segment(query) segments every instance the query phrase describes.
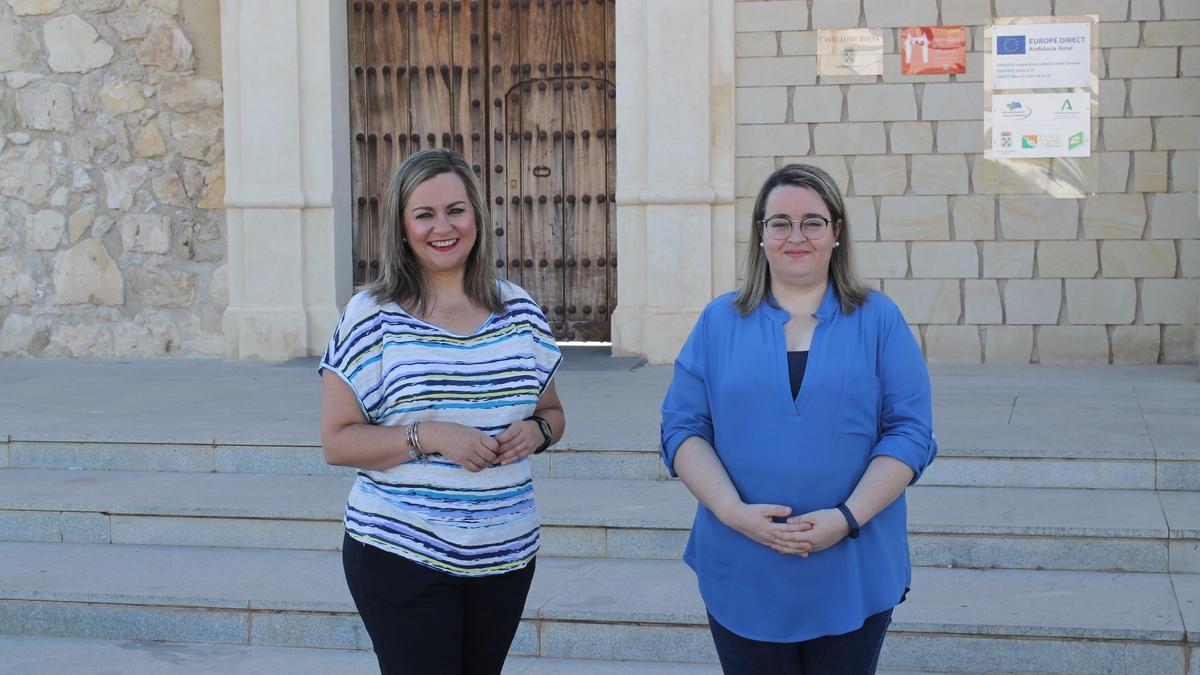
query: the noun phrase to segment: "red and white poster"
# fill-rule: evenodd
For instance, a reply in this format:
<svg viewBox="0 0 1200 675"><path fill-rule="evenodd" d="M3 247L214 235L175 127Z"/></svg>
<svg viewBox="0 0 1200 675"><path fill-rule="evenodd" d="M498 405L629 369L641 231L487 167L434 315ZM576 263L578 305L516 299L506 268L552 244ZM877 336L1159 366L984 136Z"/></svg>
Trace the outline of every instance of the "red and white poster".
<svg viewBox="0 0 1200 675"><path fill-rule="evenodd" d="M902 28L900 49L901 55L901 74L908 75L949 74L961 74L966 72L966 45L968 32L963 26L927 26Z"/></svg>

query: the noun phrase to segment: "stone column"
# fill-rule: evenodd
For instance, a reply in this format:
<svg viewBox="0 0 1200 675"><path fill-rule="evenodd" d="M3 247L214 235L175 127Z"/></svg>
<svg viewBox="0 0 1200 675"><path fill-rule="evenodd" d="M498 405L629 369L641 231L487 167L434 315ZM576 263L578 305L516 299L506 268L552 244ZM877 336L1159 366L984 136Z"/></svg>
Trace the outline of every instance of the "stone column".
<svg viewBox="0 0 1200 675"><path fill-rule="evenodd" d="M225 355L232 359L280 360L321 353L352 286L351 262L346 4L340 0L221 0L222 55L225 91L225 116L230 299L224 315Z"/></svg>
<svg viewBox="0 0 1200 675"><path fill-rule="evenodd" d="M617 112L617 191L618 299L612 325L614 353L643 355L651 364L672 362L703 306L713 297L732 289L735 282L734 186L734 0L656 0L652 2L616 2Z"/></svg>

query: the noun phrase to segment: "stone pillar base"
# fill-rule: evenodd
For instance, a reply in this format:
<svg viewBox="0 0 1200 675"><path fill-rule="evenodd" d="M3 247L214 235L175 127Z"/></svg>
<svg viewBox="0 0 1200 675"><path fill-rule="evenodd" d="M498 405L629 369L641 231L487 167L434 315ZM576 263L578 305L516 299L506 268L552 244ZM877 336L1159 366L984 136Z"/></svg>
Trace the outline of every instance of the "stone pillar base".
<svg viewBox="0 0 1200 675"><path fill-rule="evenodd" d="M613 342L613 354L617 356L642 356L651 365L672 364L678 355L679 350L694 326L700 310L675 310L640 307L627 310L618 307L612 318Z"/></svg>
<svg viewBox="0 0 1200 675"><path fill-rule="evenodd" d="M243 307L230 307L224 314L225 358L243 360L277 361L309 355L308 319L304 311L282 310L270 308Z"/></svg>

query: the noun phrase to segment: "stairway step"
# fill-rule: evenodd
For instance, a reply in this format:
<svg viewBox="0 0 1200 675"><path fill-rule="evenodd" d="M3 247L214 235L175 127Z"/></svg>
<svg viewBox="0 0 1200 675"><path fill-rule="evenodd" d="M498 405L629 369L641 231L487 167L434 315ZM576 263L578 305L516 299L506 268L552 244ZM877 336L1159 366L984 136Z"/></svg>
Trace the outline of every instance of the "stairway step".
<svg viewBox="0 0 1200 675"><path fill-rule="evenodd" d="M347 475L349 470L324 465L317 428L320 392L313 374L315 358L275 365L184 359L5 360L0 366L3 382L22 384L0 393L0 467ZM923 485L1014 487L1059 487L1200 491L1200 390L1195 385L1195 368L1180 366L1125 366L1079 367L978 365L932 367L934 416L941 454L923 478ZM555 451L534 459L538 477L662 480L667 474L657 459L659 405L673 373L671 366L634 367L590 354L568 354L556 381L570 418L566 435ZM75 413L67 418L56 412L65 402Z"/></svg>
<svg viewBox="0 0 1200 675"><path fill-rule="evenodd" d="M378 675L377 659L369 651L310 648L273 647L175 642L88 639L29 635L0 635L0 673L28 675L58 675L69 672L78 675L107 675L115 672L124 675L196 675L218 673L225 675L259 675L263 673L286 673L290 675Z"/></svg>
<svg viewBox="0 0 1200 675"><path fill-rule="evenodd" d="M68 544L0 543L0 633L117 640L156 640L278 647L365 648L369 645L345 587L337 552ZM1185 652L1200 644L1200 577L1186 575L918 568L909 600L897 608L882 664L888 669L957 670L969 654L969 670L1009 670L1018 662L1024 671L1075 672L1182 672ZM715 662L693 574L679 561L543 558L539 564L513 653L553 658Z"/></svg>
<svg viewBox="0 0 1200 675"><path fill-rule="evenodd" d="M503 675L722 675L721 668L716 664L702 664L623 660L585 660L538 657L510 657L505 664Z"/></svg>
<svg viewBox="0 0 1200 675"><path fill-rule="evenodd" d="M0 635L0 674L53 675L69 672L79 675L99 675L117 672L127 675L156 675L167 672L177 675L221 673L225 675L259 675L263 673L286 673L290 675L373 675L379 672L375 656L368 651L312 648L243 646L195 643L89 639ZM721 675L718 665L631 661L588 661L512 656L505 663L503 675Z"/></svg>
<svg viewBox="0 0 1200 675"><path fill-rule="evenodd" d="M353 469L326 465L319 441L313 437L256 439L250 438L229 439L197 438L184 436L176 438L127 435L112 436L48 434L9 436L0 455L0 467L129 471L156 471L171 472L328 475L353 475Z"/></svg>
<svg viewBox="0 0 1200 675"><path fill-rule="evenodd" d="M1118 489L1200 490L1200 447L1183 445L1182 441L1157 449L1138 445L1084 444L1055 437L991 442L985 433L954 446L942 439L938 458L921 479L923 485L1002 487L1048 487ZM109 438L47 436L0 437L0 467L131 471L206 472L261 474L353 475L350 469L325 465L321 447L312 438L253 438L186 440L147 437ZM665 480L670 477L660 459L654 439L631 442L599 442L584 439L561 441L551 452L532 458L536 477L630 480Z"/></svg>
<svg viewBox="0 0 1200 675"><path fill-rule="evenodd" d="M983 568L987 567L1142 572L1200 572L1199 538L1192 531L1168 526L1168 522L1195 522L1200 519L1200 494L1125 490L935 487L917 486L909 489L909 539L914 561L917 565Z"/></svg>
<svg viewBox="0 0 1200 675"><path fill-rule="evenodd" d="M17 636L0 635L0 675L59 675L64 672L80 675L107 675L117 672L127 675L156 675L167 672L177 675L221 673L228 675L260 675L264 673L285 673L289 675L371 675L378 672L376 659L370 651L287 647L261 647L196 643L66 638L21 635ZM509 656L502 675L721 675L719 665L642 661L580 660ZM877 675L929 675L913 671L899 671L880 669ZM1193 648L1192 661L1200 657L1200 648Z"/></svg>
<svg viewBox="0 0 1200 675"><path fill-rule="evenodd" d="M336 550L341 543L343 507L353 478L342 476L316 476L0 469L0 540ZM910 542L915 564L927 566L1025 568L1200 573L1200 493L1111 490L928 487L919 485L909 489ZM541 479L534 482L543 522L543 556L679 559L696 509L694 499L679 481Z"/></svg>

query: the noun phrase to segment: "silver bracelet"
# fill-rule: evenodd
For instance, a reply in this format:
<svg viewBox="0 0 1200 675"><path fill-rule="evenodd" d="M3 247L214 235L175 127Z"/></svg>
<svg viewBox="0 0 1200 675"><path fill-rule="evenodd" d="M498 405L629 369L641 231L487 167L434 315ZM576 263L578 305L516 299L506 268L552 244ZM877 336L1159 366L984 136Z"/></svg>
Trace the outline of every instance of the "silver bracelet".
<svg viewBox="0 0 1200 675"><path fill-rule="evenodd" d="M420 444L418 433L418 428L419 422L409 425L408 431L407 446L409 455L412 461L419 462L427 461L427 456Z"/></svg>

